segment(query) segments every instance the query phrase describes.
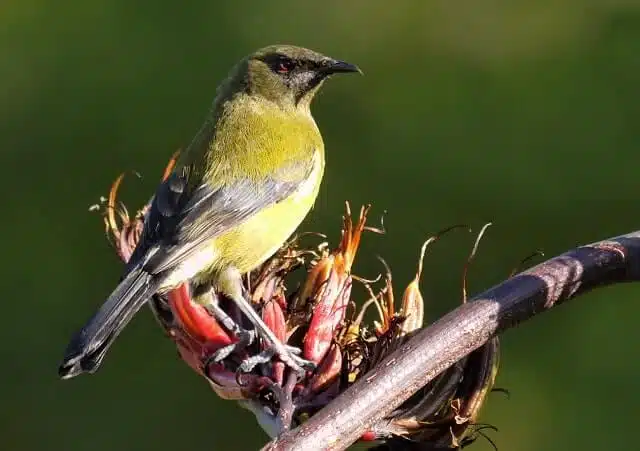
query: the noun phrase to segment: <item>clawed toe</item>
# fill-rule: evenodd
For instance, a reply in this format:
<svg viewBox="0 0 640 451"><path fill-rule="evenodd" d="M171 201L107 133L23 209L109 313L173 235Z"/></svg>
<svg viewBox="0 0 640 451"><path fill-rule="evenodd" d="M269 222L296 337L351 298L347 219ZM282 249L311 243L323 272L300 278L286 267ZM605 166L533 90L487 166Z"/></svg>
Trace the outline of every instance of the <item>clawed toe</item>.
<svg viewBox="0 0 640 451"><path fill-rule="evenodd" d="M295 372L302 375L308 370L313 371L317 367L314 363L299 356L301 350L296 347L285 345L282 352L277 352L276 347L271 347L254 356L248 358L243 361L237 370L246 373L251 372L258 364L265 364L272 360L274 357L278 357L282 361Z"/></svg>
<svg viewBox="0 0 640 451"><path fill-rule="evenodd" d="M251 345L254 341L256 336L254 331L251 331L243 329L237 329L235 332L236 337L239 338L237 342L230 344L219 349L214 353L208 357L205 363L205 367L215 363L220 363L236 351L240 351Z"/></svg>
<svg viewBox="0 0 640 451"><path fill-rule="evenodd" d="M299 356L294 354L290 354L289 357L298 365L299 369L296 370L297 373L302 374L306 371L314 371L317 366L314 362L305 359Z"/></svg>
<svg viewBox="0 0 640 451"><path fill-rule="evenodd" d="M273 349L268 349L254 356L249 357L242 361L238 369L239 372L244 373L248 373L252 371L258 365L267 363L273 358L275 354Z"/></svg>

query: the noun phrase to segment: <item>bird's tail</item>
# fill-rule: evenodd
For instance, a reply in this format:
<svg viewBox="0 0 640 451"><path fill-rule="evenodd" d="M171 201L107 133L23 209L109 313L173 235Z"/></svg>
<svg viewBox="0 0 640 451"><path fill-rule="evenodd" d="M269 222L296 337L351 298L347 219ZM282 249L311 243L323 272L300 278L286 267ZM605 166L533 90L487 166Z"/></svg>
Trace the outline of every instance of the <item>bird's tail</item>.
<svg viewBox="0 0 640 451"><path fill-rule="evenodd" d="M59 374L62 379L72 378L84 372L91 373L95 372L100 365L110 346L122 330L150 297L159 287L159 279L139 268L135 268L130 271L100 308L90 319L72 338L67 347L63 361L59 368Z"/></svg>

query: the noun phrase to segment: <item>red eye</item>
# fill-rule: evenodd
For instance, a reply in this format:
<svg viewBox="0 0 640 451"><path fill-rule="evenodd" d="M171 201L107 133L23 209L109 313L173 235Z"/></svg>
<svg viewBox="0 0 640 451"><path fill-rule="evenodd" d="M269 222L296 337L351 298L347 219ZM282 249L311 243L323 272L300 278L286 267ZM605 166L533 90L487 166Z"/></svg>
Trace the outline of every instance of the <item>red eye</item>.
<svg viewBox="0 0 640 451"><path fill-rule="evenodd" d="M283 62L282 62L278 64L277 72L280 73L285 73L289 72L290 68L289 65Z"/></svg>
<svg viewBox="0 0 640 451"><path fill-rule="evenodd" d="M296 64L293 60L286 58L280 58L275 61L272 67L274 71L280 74L286 74L294 70Z"/></svg>
<svg viewBox="0 0 640 451"><path fill-rule="evenodd" d="M289 76L288 74L292 72L296 69L298 65L297 61L284 55L274 55L265 59L264 62L267 63L271 71L277 74L284 76Z"/></svg>

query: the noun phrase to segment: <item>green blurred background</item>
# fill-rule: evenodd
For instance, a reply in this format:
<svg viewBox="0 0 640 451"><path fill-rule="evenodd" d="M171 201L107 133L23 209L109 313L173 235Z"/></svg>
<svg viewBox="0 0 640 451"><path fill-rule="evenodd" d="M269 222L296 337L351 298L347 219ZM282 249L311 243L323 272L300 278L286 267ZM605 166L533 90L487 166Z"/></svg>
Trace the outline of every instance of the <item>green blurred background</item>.
<svg viewBox="0 0 640 451"><path fill-rule="evenodd" d="M250 415L231 402L222 402L179 358L146 310L126 329L98 375L61 382L55 372L70 334L88 317L118 280L120 265L103 237L100 215L87 212L120 171L136 168L145 178L127 178L122 192L131 207L148 198L171 152L189 142L208 109L216 86L236 60L258 47L277 42L300 44L360 65L366 77L341 77L328 83L313 108L328 149L328 171L317 207L304 225L304 230L324 230L336 239L344 200L374 203L374 216L386 211L387 237L367 235L355 272L371 277L381 270L375 254L383 255L393 267L395 280L402 285L412 277L420 244L431 233L459 221L478 227L493 220L470 274L470 292L478 292L503 279L522 257L541 247L549 257L575 246L639 228L637 171L640 160L640 2L636 0L374 0L307 2L167 2L111 0L5 0L0 3L0 147L3 159L3 275L5 324L1 331L0 440L6 450L195 450L256 449L267 440ZM600 290L505 334L498 385L511 390L511 399L492 394L481 419L501 429L492 436L502 451L632 449L637 446L635 405L640 404L637 323L639 286L628 285ZM459 302L460 268L473 238L459 232L436 244L427 258L423 283L430 319L441 315ZM491 450L481 439L472 449Z"/></svg>

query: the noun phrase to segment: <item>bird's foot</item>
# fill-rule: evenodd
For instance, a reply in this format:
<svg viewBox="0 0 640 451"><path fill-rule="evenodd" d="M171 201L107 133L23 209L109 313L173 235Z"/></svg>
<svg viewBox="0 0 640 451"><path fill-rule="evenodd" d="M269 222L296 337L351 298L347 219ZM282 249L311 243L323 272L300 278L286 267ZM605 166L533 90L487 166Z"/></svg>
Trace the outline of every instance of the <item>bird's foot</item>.
<svg viewBox="0 0 640 451"><path fill-rule="evenodd" d="M316 365L312 362L305 359L299 356L300 350L292 351L291 347L287 347L265 323L260 314L255 310L243 284L241 274L236 268L230 267L225 272L218 274L218 289L233 301L239 309L253 325L258 337L261 338L265 349L271 352L271 357L277 357L287 366L289 366L295 373L303 375L307 369L315 369ZM247 366L254 363L252 359Z"/></svg>
<svg viewBox="0 0 640 451"><path fill-rule="evenodd" d="M248 344L250 344L255 338L255 332L244 329L220 307L217 297L211 290L210 295L210 302L204 304L205 308L221 325L235 336L239 338L248 334L253 334L251 339Z"/></svg>
<svg viewBox="0 0 640 451"><path fill-rule="evenodd" d="M219 363L228 357L234 352L243 350L249 346L254 342L256 335L255 331L246 330L241 328L239 326L233 332L238 339L235 343L230 344L219 349L206 359L205 366L209 366L210 364Z"/></svg>
<svg viewBox="0 0 640 451"><path fill-rule="evenodd" d="M255 340L257 335L254 330L248 330L243 328L230 317L218 304L215 294L211 292L213 301L208 303L205 307L210 314L225 328L234 336L237 338L237 341L219 349L207 359L206 365L214 363L218 363L225 359L235 351L240 351L251 345Z"/></svg>
<svg viewBox="0 0 640 451"><path fill-rule="evenodd" d="M277 350L275 355L284 363L288 366L297 374L301 377L305 375L306 371L314 371L316 368L316 364L309 360L303 358L295 353L291 352L290 347L286 346L283 346L281 351ZM296 348L299 354L300 350Z"/></svg>
<svg viewBox="0 0 640 451"><path fill-rule="evenodd" d="M269 362L273 358L277 358L294 371L298 376L303 376L307 370L313 371L316 367L316 364L301 357L301 349L297 347L286 345L278 341L267 344L267 348L257 355L244 360L240 366L239 370L243 372L250 372L256 365Z"/></svg>
<svg viewBox="0 0 640 451"><path fill-rule="evenodd" d="M277 356L274 346L263 351L256 355L243 360L238 369L238 371L245 373L251 372L258 365L267 363ZM297 368L293 365L289 365L297 372L305 371L305 369L312 369L316 367L313 363L299 357L301 350L297 347L287 345L283 345L287 353L291 356L296 359ZM278 355L283 362L285 361ZM309 367L313 364L313 368Z"/></svg>

